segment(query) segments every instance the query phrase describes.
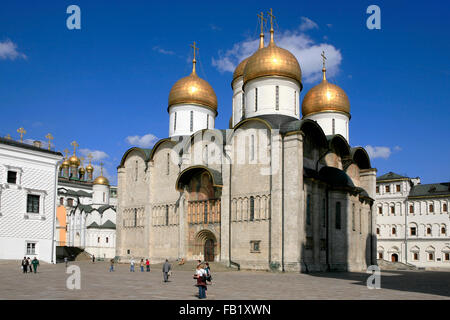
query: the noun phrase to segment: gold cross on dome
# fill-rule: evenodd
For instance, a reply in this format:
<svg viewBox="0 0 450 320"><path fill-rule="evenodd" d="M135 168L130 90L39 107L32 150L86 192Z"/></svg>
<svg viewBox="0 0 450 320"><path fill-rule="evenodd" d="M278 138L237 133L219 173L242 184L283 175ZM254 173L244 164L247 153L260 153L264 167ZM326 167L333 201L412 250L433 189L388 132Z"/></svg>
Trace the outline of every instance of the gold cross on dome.
<svg viewBox="0 0 450 320"><path fill-rule="evenodd" d="M100 163L101 169L101 176L103 176L103 167L104 163L102 162Z"/></svg>
<svg viewBox="0 0 450 320"><path fill-rule="evenodd" d="M200 48L196 47L196 43L194 40L193 45L190 45L191 48L192 46L194 53L194 62L196 59L196 53L199 49Z"/></svg>
<svg viewBox="0 0 450 320"><path fill-rule="evenodd" d="M261 32L262 35L264 31L263 29L264 25L264 22L267 22L267 19L263 17L265 16L264 15L262 11L260 14L257 14L258 18L260 18Z"/></svg>
<svg viewBox="0 0 450 320"><path fill-rule="evenodd" d="M267 13L270 18L271 30L273 30L273 20L275 17L273 14L272 7L268 13Z"/></svg>
<svg viewBox="0 0 450 320"><path fill-rule="evenodd" d="M48 133L45 137L47 140L48 138L48 150L51 150L51 140L55 139L54 138L51 134L52 133Z"/></svg>
<svg viewBox="0 0 450 320"><path fill-rule="evenodd" d="M67 160L69 151L67 148L64 150L62 151L65 153L65 157Z"/></svg>
<svg viewBox="0 0 450 320"><path fill-rule="evenodd" d="M321 56L323 60L323 67L325 70L325 60L327 60L326 56L325 55L324 51L323 50Z"/></svg>
<svg viewBox="0 0 450 320"><path fill-rule="evenodd" d="M74 140L71 144L74 148L74 156L76 153L76 148L79 147L78 143L75 141Z"/></svg>
<svg viewBox="0 0 450 320"><path fill-rule="evenodd" d="M23 135L26 134L26 130L22 127L18 129L17 130L17 131L20 135L20 141L23 142Z"/></svg>

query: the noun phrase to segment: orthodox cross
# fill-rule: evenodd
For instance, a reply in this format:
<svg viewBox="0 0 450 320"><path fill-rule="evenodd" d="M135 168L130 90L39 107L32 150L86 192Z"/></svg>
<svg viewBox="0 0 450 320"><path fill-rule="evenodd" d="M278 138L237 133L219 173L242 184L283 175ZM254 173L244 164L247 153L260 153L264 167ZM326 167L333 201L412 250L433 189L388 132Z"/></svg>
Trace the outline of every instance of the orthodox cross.
<svg viewBox="0 0 450 320"><path fill-rule="evenodd" d="M26 134L26 130L22 127L18 129L17 130L17 131L20 135L20 141L23 142L23 135Z"/></svg>
<svg viewBox="0 0 450 320"><path fill-rule="evenodd" d="M273 20L275 17L273 14L272 7L268 13L267 13L270 17L271 31L270 29L271 35L271 42L273 42L273 31L274 33L273 26Z"/></svg>
<svg viewBox="0 0 450 320"><path fill-rule="evenodd" d="M75 141L74 140L71 144L74 148L74 156L76 153L76 148L79 147L78 143Z"/></svg>
<svg viewBox="0 0 450 320"><path fill-rule="evenodd" d="M67 148L64 150L62 151L65 153L65 157L67 160L69 151Z"/></svg>
<svg viewBox="0 0 450 320"><path fill-rule="evenodd" d="M48 133L45 137L47 140L48 138L48 150L51 150L51 140L55 139L54 138L51 134L52 133Z"/></svg>
<svg viewBox="0 0 450 320"><path fill-rule="evenodd" d="M323 80L326 80L326 76L325 72L326 72L325 64L325 60L327 59L323 50L321 55L323 62L323 70L322 68L323 76Z"/></svg>
<svg viewBox="0 0 450 320"><path fill-rule="evenodd" d="M260 47L258 48L263 48L264 46L264 22L267 22L267 20L268 19L264 18L264 15L262 11L260 14L257 14L258 18L260 18L261 22L260 23L261 27L260 40Z"/></svg>
<svg viewBox="0 0 450 320"><path fill-rule="evenodd" d="M197 53L199 49L200 48L196 47L196 43L194 40L193 45L190 45L190 47L192 47L194 52L193 59L193 73L195 73L196 69L195 71L196 59L196 51Z"/></svg>
<svg viewBox="0 0 450 320"><path fill-rule="evenodd" d="M101 169L101 176L103 176L103 167L104 163L102 162L100 163Z"/></svg>

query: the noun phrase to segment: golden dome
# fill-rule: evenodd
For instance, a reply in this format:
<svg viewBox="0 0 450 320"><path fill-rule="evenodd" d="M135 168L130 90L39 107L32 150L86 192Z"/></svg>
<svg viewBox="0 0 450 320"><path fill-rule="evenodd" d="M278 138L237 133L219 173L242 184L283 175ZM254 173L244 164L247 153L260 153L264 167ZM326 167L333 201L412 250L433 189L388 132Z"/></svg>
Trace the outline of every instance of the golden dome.
<svg viewBox="0 0 450 320"><path fill-rule="evenodd" d="M323 69L323 78L322 82L309 90L305 96L302 103L302 112L303 116L321 112L341 112L347 114L350 118L350 104L347 96L343 89L336 85L330 83L326 80L325 69Z"/></svg>
<svg viewBox="0 0 450 320"><path fill-rule="evenodd" d="M108 179L102 176L100 176L96 178L93 183L95 185L104 185L109 186L109 182Z"/></svg>
<svg viewBox="0 0 450 320"><path fill-rule="evenodd" d="M62 162L61 167L62 168L66 168L70 167L70 164L68 160L66 159Z"/></svg>
<svg viewBox="0 0 450 320"><path fill-rule="evenodd" d="M86 166L86 171L90 173L92 173L94 171L94 167L90 164Z"/></svg>
<svg viewBox="0 0 450 320"><path fill-rule="evenodd" d="M250 58L250 57L245 58L247 59L242 60L236 68L233 74L233 78L232 83L238 78L242 76L243 76L245 67L247 63Z"/></svg>
<svg viewBox="0 0 450 320"><path fill-rule="evenodd" d="M190 75L179 80L174 84L170 91L168 104L170 108L170 106L183 103L188 104L194 104L204 106L213 110L217 115L217 98L215 93L213 89L210 84L206 81L200 78L196 73L195 67L196 61L194 56L193 65L193 69Z"/></svg>
<svg viewBox="0 0 450 320"><path fill-rule="evenodd" d="M276 46L272 40L268 46L260 49L250 57L245 66L244 71L244 85L249 81L260 77L275 76L287 77L297 81L300 86L300 90L302 87L301 79L302 75L300 66L294 55L287 50Z"/></svg>
<svg viewBox="0 0 450 320"><path fill-rule="evenodd" d="M81 167L80 167L78 171L81 173L85 173L85 168Z"/></svg>
<svg viewBox="0 0 450 320"><path fill-rule="evenodd" d="M74 166L78 167L80 165L80 161L76 155L74 154L73 156L69 158L69 162L70 166Z"/></svg>

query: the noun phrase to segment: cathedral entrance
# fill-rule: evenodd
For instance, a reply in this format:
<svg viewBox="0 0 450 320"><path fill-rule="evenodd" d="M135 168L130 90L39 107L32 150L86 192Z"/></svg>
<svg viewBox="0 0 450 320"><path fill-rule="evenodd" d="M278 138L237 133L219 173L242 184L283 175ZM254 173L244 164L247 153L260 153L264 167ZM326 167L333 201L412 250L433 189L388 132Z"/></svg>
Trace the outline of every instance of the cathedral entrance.
<svg viewBox="0 0 450 320"><path fill-rule="evenodd" d="M392 262L398 262L398 255L396 254L392 254L391 259Z"/></svg>
<svg viewBox="0 0 450 320"><path fill-rule="evenodd" d="M214 261L214 240L211 239L207 239L204 246L204 260L210 262L210 261Z"/></svg>

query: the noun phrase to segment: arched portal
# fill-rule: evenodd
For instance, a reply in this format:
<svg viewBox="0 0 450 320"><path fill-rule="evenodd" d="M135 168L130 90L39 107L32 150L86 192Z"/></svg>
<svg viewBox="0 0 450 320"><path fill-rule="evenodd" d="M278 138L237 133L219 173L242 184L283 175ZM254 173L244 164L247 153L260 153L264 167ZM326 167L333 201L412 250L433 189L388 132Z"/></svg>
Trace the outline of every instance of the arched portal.
<svg viewBox="0 0 450 320"><path fill-rule="evenodd" d="M394 254L396 253L392 254L391 259L392 262L398 262L398 254Z"/></svg>
<svg viewBox="0 0 450 320"><path fill-rule="evenodd" d="M211 230L203 229L196 233L193 243L193 246L191 247L192 257L195 260L210 261L214 261L218 256L219 252L219 248L215 234Z"/></svg>

